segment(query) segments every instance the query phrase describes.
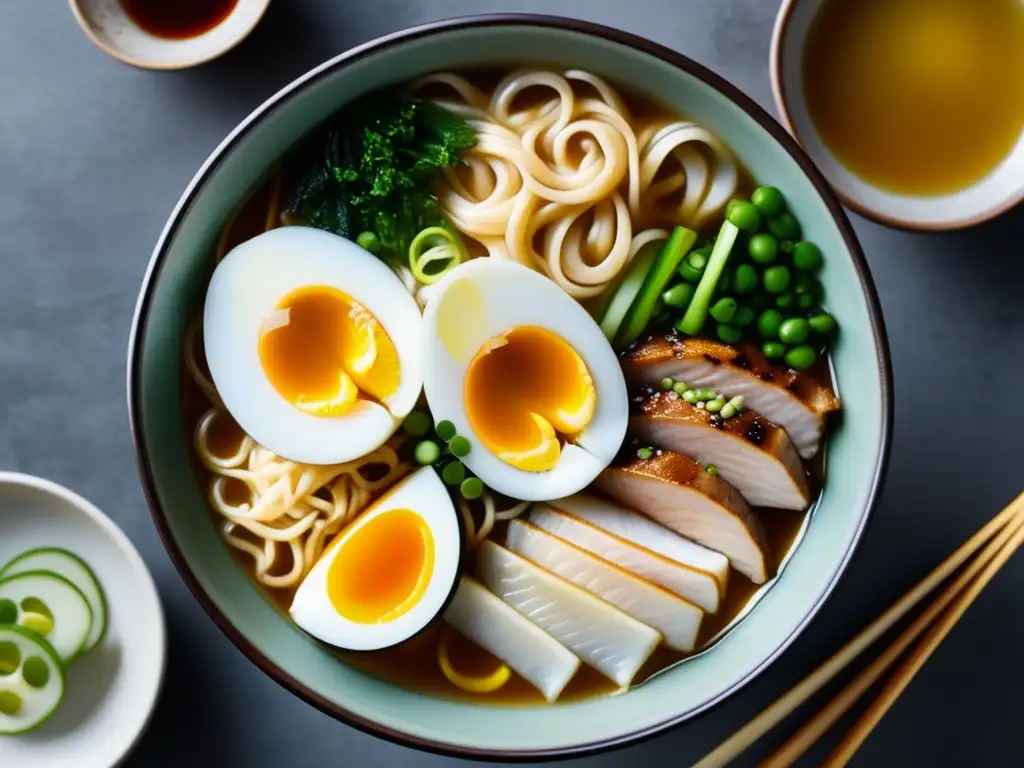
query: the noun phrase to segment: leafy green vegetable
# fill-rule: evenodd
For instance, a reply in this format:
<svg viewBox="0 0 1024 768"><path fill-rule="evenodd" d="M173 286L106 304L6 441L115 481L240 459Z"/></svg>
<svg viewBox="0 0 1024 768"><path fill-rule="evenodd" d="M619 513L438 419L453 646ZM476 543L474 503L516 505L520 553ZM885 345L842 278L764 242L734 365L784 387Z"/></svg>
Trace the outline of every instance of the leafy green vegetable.
<svg viewBox="0 0 1024 768"><path fill-rule="evenodd" d="M381 243L381 257L395 264L405 263L411 242L424 228L449 225L430 189L431 177L441 169L458 165L462 153L476 145L475 132L464 120L431 102L400 94L388 94L359 100L338 114L327 129L312 139L298 161L300 169L286 208L307 224L346 236L353 232L372 231Z"/></svg>

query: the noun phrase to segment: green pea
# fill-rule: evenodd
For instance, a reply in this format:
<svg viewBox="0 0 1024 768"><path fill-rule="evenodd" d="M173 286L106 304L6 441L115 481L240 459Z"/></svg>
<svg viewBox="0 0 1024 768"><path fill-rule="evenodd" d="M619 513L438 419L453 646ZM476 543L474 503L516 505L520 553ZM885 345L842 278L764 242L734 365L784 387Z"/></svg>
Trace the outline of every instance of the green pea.
<svg viewBox="0 0 1024 768"><path fill-rule="evenodd" d="M732 318L731 324L743 328L750 326L754 321L756 316L753 309L744 306L737 309Z"/></svg>
<svg viewBox="0 0 1024 768"><path fill-rule="evenodd" d="M768 264L775 260L778 250L778 242L772 234L768 233L759 233L751 237L748 243L748 252L751 259L755 262L761 264Z"/></svg>
<svg viewBox="0 0 1024 768"><path fill-rule="evenodd" d="M478 477L468 477L460 484L460 494L467 500L473 500L477 499L482 495L484 488L483 482Z"/></svg>
<svg viewBox="0 0 1024 768"><path fill-rule="evenodd" d="M776 338L783 321L783 316L777 310L771 309L763 311L758 320L758 329L761 335L767 339L772 339Z"/></svg>
<svg viewBox="0 0 1024 768"><path fill-rule="evenodd" d="M686 260L693 268L702 272L705 268L707 264L709 256L703 250L696 250L689 253Z"/></svg>
<svg viewBox="0 0 1024 768"><path fill-rule="evenodd" d="M715 287L714 295L719 296L723 295L730 289L732 282L732 269L724 268Z"/></svg>
<svg viewBox="0 0 1024 768"><path fill-rule="evenodd" d="M782 358L786 353L786 348L783 343L776 341L767 341L762 346L762 352L768 359L775 359Z"/></svg>
<svg viewBox="0 0 1024 768"><path fill-rule="evenodd" d="M813 294L805 293L797 297L797 305L799 309L807 311L813 309L817 303L817 299Z"/></svg>
<svg viewBox="0 0 1024 768"><path fill-rule="evenodd" d="M810 327L808 321L802 318L791 318L784 321L780 327L779 332L779 336L780 340L788 345L798 345L802 344L808 339Z"/></svg>
<svg viewBox="0 0 1024 768"><path fill-rule="evenodd" d="M806 271L799 271L793 282L793 291L798 294L806 294L817 295L821 288L820 283L816 277L811 273Z"/></svg>
<svg viewBox="0 0 1024 768"><path fill-rule="evenodd" d="M695 286L687 282L682 282L675 285L663 292L662 296L662 300L665 305L675 308L685 308L690 303L695 291Z"/></svg>
<svg viewBox="0 0 1024 768"><path fill-rule="evenodd" d="M808 345L801 345L789 350L785 355L785 363L791 368L797 371L805 371L812 367L816 361L817 356L814 348Z"/></svg>
<svg viewBox="0 0 1024 768"><path fill-rule="evenodd" d="M761 215L757 207L751 203L743 200L735 199L728 204L726 212L726 219L739 229L754 232L761 226L762 220Z"/></svg>
<svg viewBox="0 0 1024 768"><path fill-rule="evenodd" d="M776 297L776 305L779 309L788 310L793 308L796 304L797 298L794 293L786 293Z"/></svg>
<svg viewBox="0 0 1024 768"><path fill-rule="evenodd" d="M724 323L718 323L716 327L716 332L718 337L722 342L730 344L736 343L741 340L743 335L740 329Z"/></svg>
<svg viewBox="0 0 1024 768"><path fill-rule="evenodd" d="M775 237L781 240L795 240L799 238L801 232L799 222L791 213L786 212L768 221L768 229Z"/></svg>
<svg viewBox="0 0 1024 768"><path fill-rule="evenodd" d="M456 429L453 423L448 420L442 420L436 424L435 429L437 436L442 440L446 442L455 437L456 433Z"/></svg>
<svg viewBox="0 0 1024 768"><path fill-rule="evenodd" d="M770 293L779 294L785 291L788 287L791 281L791 272L789 268L783 265L777 265L768 268L764 271L762 280L765 290Z"/></svg>
<svg viewBox="0 0 1024 768"><path fill-rule="evenodd" d="M727 402L720 396L719 397L706 403L706 409L708 412L715 413L720 412Z"/></svg>
<svg viewBox="0 0 1024 768"><path fill-rule="evenodd" d="M733 276L733 289L738 294L747 294L753 292L757 287L759 283L759 277L755 268L749 264L741 264L736 269Z"/></svg>
<svg viewBox="0 0 1024 768"><path fill-rule="evenodd" d="M732 398L729 402L737 411L741 411L744 407L745 399L743 395L737 395Z"/></svg>
<svg viewBox="0 0 1024 768"><path fill-rule="evenodd" d="M787 254L792 254L794 247L793 241L787 239L783 239L780 243L779 247L781 251Z"/></svg>
<svg viewBox="0 0 1024 768"><path fill-rule="evenodd" d="M647 447L640 447L636 453L638 458L642 460L646 460L651 458L654 454L653 448Z"/></svg>
<svg viewBox="0 0 1024 768"><path fill-rule="evenodd" d="M737 304L736 300L730 297L725 297L717 301L710 309L710 315L716 320L722 323L728 323L732 318L737 308Z"/></svg>
<svg viewBox="0 0 1024 768"><path fill-rule="evenodd" d="M449 446L452 454L460 458L467 456L471 452L472 448L470 440L463 436L456 436L450 441Z"/></svg>
<svg viewBox="0 0 1024 768"><path fill-rule="evenodd" d="M666 390L672 390L675 383L673 379L669 377L662 378L661 384L662 388Z"/></svg>
<svg viewBox="0 0 1024 768"><path fill-rule="evenodd" d="M785 201L779 189L772 186L763 186L755 189L751 195L751 199L753 203L764 216L771 218L776 217L785 211Z"/></svg>
<svg viewBox="0 0 1024 768"><path fill-rule="evenodd" d="M417 463L425 466L434 464L441 457L441 450L437 443L430 440L425 440L418 443L414 450L414 457Z"/></svg>
<svg viewBox="0 0 1024 768"><path fill-rule="evenodd" d="M730 419L736 415L736 410L734 406L730 403L726 403L722 408L719 414L723 419Z"/></svg>
<svg viewBox="0 0 1024 768"><path fill-rule="evenodd" d="M403 422L403 428L406 433L414 437L423 437L431 430L431 419L427 414L421 411L411 411Z"/></svg>
<svg viewBox="0 0 1024 768"><path fill-rule="evenodd" d="M773 299L771 295L764 292L755 292L749 299L749 306L756 312L761 312L769 308L773 305Z"/></svg>
<svg viewBox="0 0 1024 768"><path fill-rule="evenodd" d="M683 279L689 283L698 283L700 280L703 273L703 268L699 269L691 265L688 260L684 260L680 265L678 269L678 273Z"/></svg>
<svg viewBox="0 0 1024 768"><path fill-rule="evenodd" d="M698 401L698 396L696 390L691 389L683 393L682 398L688 403L693 404Z"/></svg>
<svg viewBox="0 0 1024 768"><path fill-rule="evenodd" d="M356 239L356 243L365 250L373 254L379 253L381 249L381 244L377 235L371 231L364 231L359 234Z"/></svg>
<svg viewBox="0 0 1024 768"><path fill-rule="evenodd" d="M811 242L802 241L795 244L793 252L793 263L796 268L808 270L816 270L821 267L823 259L819 248Z"/></svg>
<svg viewBox="0 0 1024 768"><path fill-rule="evenodd" d="M673 383L672 389L674 393L681 396L688 391L690 388L686 382L678 381Z"/></svg>
<svg viewBox="0 0 1024 768"><path fill-rule="evenodd" d="M836 321L829 313L820 313L809 318L808 322L811 329L820 334L827 334L832 332L836 326Z"/></svg>
<svg viewBox="0 0 1024 768"><path fill-rule="evenodd" d="M444 466L441 476L444 483L451 486L459 486L465 478L465 467L460 461L452 461Z"/></svg>

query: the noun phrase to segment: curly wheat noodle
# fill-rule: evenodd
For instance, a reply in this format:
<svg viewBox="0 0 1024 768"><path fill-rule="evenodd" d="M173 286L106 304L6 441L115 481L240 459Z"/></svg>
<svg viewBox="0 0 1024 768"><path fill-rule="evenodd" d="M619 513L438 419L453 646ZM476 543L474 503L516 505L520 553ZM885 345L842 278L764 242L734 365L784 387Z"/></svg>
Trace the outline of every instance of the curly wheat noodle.
<svg viewBox="0 0 1024 768"><path fill-rule="evenodd" d="M513 260L542 271L574 298L585 299L599 295L617 280L642 243L661 238L661 230L679 223L695 228L721 211L738 187L738 167L723 143L709 131L689 121L641 119L631 116L621 95L604 80L586 71L520 70L505 78L488 94L462 76L450 72L432 74L415 83L412 89L443 93L436 102L465 118L477 133L478 146L466 153L462 167L446 172L437 190L439 202L457 229L491 257ZM544 96L530 100L519 98L527 91Z"/></svg>

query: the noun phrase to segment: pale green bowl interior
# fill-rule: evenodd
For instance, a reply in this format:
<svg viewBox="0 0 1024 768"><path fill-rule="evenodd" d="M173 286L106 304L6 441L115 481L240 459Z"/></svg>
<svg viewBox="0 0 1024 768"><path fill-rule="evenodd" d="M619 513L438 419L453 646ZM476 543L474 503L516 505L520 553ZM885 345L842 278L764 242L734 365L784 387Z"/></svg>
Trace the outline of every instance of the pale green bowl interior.
<svg viewBox="0 0 1024 768"><path fill-rule="evenodd" d="M793 158L752 117L704 82L646 53L588 35L551 28L499 25L450 30L384 47L338 68L329 64L307 76L287 95L214 154L212 171L185 202L177 228L171 228L162 265L150 278L151 302L138 332L139 417L155 495L175 544L193 576L215 606L248 642L282 671L337 706L404 736L471 750L557 750L601 743L639 733L705 708L723 697L775 656L815 610L845 564L863 528L884 449L883 353L877 345L860 279L842 237L821 197ZM846 413L829 446L830 472L824 494L805 538L780 579L749 617L713 650L625 695L547 708L496 708L426 696L383 683L346 666L281 616L233 560L212 526L188 458L189 429L182 422L180 357L183 331L211 270L211 248L220 227L246 192L304 133L347 102L371 90L437 70L523 60L526 51L532 61L584 68L640 89L712 129L731 146L758 180L780 186L803 224L807 238L819 244L827 259L823 273L828 305L843 327L833 357Z"/></svg>

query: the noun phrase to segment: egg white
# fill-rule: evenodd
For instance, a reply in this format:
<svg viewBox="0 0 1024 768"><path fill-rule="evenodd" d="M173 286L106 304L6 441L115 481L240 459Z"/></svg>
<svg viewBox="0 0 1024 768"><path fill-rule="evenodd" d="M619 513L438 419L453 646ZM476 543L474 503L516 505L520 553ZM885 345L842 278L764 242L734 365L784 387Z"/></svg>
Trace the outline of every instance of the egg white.
<svg viewBox="0 0 1024 768"><path fill-rule="evenodd" d="M443 279L424 312L425 393L434 418L451 420L458 432L471 440L472 450L462 461L488 486L511 497L531 501L547 500L573 494L587 486L614 458L624 439L628 417L627 389L617 357L598 326L584 308L548 278L520 264L480 257L456 267ZM585 363L593 379L596 392L596 407L591 421L572 443L563 444L557 465L545 472L531 472L511 466L487 448L471 427L464 400L464 385L469 362L487 339L520 326L540 326L568 342ZM460 337L457 344L446 343L439 330L439 318L447 299L460 302Z"/></svg>
<svg viewBox="0 0 1024 768"><path fill-rule="evenodd" d="M208 286L204 314L204 345L210 372L225 406L241 427L259 443L286 459L313 464L338 464L363 456L386 442L415 404L422 388L422 318L415 300L390 268L359 246L337 235L306 227L282 227L267 232L235 247L218 265ZM295 408L273 386L263 370L259 355L259 341L263 323L284 297L301 288L322 285L340 290L365 306L376 317L396 348L401 370L398 390L383 404L362 400L349 412L335 417L316 416Z"/></svg>
<svg viewBox="0 0 1024 768"><path fill-rule="evenodd" d="M442 612L454 592L463 545L460 518L442 481L432 467L423 467L397 485L339 534L300 585L290 608L290 614L297 625L318 639L331 645L350 650L375 650L393 646L417 634ZM428 525L434 540L434 567L427 587L418 603L390 622L374 624L353 622L340 615L331 603L327 590L327 578L330 567L344 546L344 541L371 520L383 513L394 509L407 509L418 513Z"/></svg>

